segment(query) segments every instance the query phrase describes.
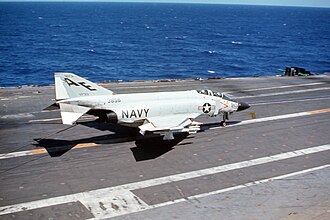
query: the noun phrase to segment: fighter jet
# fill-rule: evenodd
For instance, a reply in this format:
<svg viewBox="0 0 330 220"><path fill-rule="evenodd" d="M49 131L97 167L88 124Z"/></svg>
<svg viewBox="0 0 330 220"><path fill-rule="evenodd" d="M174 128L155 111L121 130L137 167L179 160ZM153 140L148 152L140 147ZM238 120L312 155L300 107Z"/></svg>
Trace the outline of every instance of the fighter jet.
<svg viewBox="0 0 330 220"><path fill-rule="evenodd" d="M74 125L79 118L85 114L97 116L99 121L131 127L137 128L142 136L148 133L159 134L163 136L163 140L174 140L174 133L186 132L190 134L195 133L200 130L201 123L194 121L198 116L203 115L214 117L218 115L223 115L221 125L225 127L229 114L235 112L244 110L250 107L248 104L231 99L222 93L209 90L197 90L166 92L138 93L132 94L115 94L111 91L72 73L65 73L57 72L55 76L56 101L55 105L59 107L61 112L62 124Z"/></svg>

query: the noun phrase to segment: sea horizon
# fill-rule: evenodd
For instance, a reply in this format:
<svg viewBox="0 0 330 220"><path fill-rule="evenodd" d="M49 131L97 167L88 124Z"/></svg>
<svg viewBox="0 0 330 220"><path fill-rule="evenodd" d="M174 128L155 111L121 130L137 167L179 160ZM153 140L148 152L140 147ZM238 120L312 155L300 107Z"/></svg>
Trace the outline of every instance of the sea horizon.
<svg viewBox="0 0 330 220"><path fill-rule="evenodd" d="M64 0L66 1L60 0L0 0L0 2L7 3L110 3L131 4L184 4L205 5L227 5L248 6L260 6L281 7L290 7L317 8L330 8L330 6L325 6L303 5L290 5L270 4L257 4L245 3L247 4L241 3L225 3L219 2L221 3L215 2L191 2L169 1L163 2L159 1L126 1L104 0Z"/></svg>
<svg viewBox="0 0 330 220"><path fill-rule="evenodd" d="M13 87L23 85L48 85L53 83L53 72L72 72L97 82L108 81L124 81L199 78L219 78L273 76L280 74L279 69L283 69L287 66L298 66L315 73L322 74L330 72L330 57L329 50L330 26L328 20L330 16L330 8L279 6L217 4L159 3L79 2L72 1L68 2L45 1L39 2L10 2L0 1L0 11L3 15L0 24L1 31L0 56L0 87Z"/></svg>

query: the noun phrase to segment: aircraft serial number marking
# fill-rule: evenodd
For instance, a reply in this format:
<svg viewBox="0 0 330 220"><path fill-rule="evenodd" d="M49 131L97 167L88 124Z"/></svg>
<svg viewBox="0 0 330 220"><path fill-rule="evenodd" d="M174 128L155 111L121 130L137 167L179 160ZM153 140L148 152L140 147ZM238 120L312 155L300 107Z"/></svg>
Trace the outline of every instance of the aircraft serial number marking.
<svg viewBox="0 0 330 220"><path fill-rule="evenodd" d="M135 118L148 117L149 109L139 109L135 110L130 110L132 111L126 110L127 111L122 110L122 118L133 118L133 117Z"/></svg>
<svg viewBox="0 0 330 220"><path fill-rule="evenodd" d="M108 103L117 103L121 102L121 99L108 99Z"/></svg>

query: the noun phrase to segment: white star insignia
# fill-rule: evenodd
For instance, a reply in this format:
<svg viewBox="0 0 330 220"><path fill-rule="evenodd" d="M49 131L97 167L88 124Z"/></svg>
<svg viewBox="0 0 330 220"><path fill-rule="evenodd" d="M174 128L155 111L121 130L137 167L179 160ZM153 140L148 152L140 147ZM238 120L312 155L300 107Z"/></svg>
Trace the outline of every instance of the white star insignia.
<svg viewBox="0 0 330 220"><path fill-rule="evenodd" d="M205 103L203 106L203 112L205 113L209 113L211 109L211 105L209 103Z"/></svg>

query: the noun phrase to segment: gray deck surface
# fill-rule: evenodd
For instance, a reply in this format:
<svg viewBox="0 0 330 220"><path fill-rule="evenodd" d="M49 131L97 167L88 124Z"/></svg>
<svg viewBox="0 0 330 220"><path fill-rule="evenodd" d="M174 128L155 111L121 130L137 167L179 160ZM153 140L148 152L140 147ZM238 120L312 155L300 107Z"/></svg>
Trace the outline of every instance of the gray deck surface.
<svg viewBox="0 0 330 220"><path fill-rule="evenodd" d="M201 118L197 120L210 124L202 127L204 131L191 135L172 146L165 146L155 139L115 134L107 129L104 125L100 128L80 124L72 127L61 124L59 111L45 112L41 110L51 104L54 97L54 86L40 87L6 88L0 90L0 219L85 219L94 218L135 219L316 219L330 219L330 76L324 75L304 78L272 77L209 80L198 81L194 80L171 82L136 82L103 84L108 88L117 93L188 90L193 89L209 89L227 92L233 98L249 103L252 106L248 110L231 115L227 128L218 127L219 118ZM45 148L54 153L69 150L59 157L50 157ZM259 122L251 119L255 115Z"/></svg>

